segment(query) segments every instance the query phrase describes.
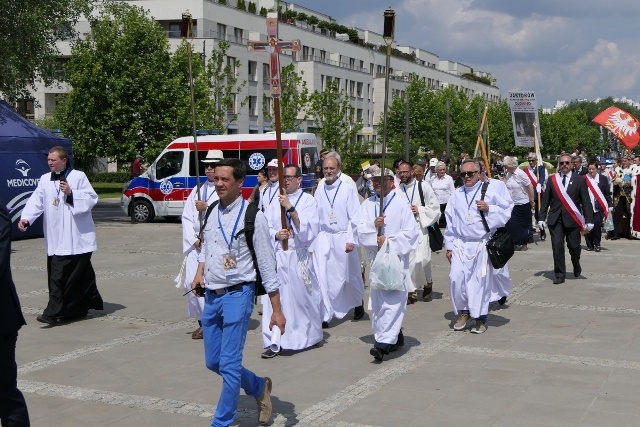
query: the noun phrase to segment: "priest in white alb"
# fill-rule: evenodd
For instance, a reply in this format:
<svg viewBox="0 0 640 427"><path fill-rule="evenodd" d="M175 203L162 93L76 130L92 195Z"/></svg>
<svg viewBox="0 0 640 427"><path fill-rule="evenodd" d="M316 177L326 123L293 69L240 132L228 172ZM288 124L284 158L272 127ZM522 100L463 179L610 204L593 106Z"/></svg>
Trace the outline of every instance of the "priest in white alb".
<svg viewBox="0 0 640 427"><path fill-rule="evenodd" d="M274 244L282 310L288 321L286 334L282 335L269 327L272 311L271 304L263 301L263 317L262 328L263 346L266 350L262 354L262 358L272 358L279 354L281 350L304 350L323 340L321 308L321 295L318 282L310 267L311 259L309 249L319 230L319 224L316 199L301 189L302 175L300 168L295 165L287 165L284 169L285 188L286 194L278 196L278 203L273 203L265 212L270 231L271 240ZM287 227L283 229L281 221L281 206L285 208ZM288 249L283 251L282 244L284 240L288 240Z"/></svg>
<svg viewBox="0 0 640 427"><path fill-rule="evenodd" d="M207 207L219 199L215 186L214 180L215 164L224 158L221 150L209 150L206 157L201 161L204 165L204 170L207 180L194 188L186 200L182 215L183 245L183 252L185 256L180 273L176 278L176 287L189 291L198 267L198 258L201 248L200 226L204 219ZM188 292L186 296L187 310L187 316L196 319L199 325L197 329L192 332L192 339L203 339L201 321L204 304L204 297L198 297L192 292Z"/></svg>
<svg viewBox="0 0 640 427"><path fill-rule="evenodd" d="M440 205L434 191L428 181L424 180L420 181L416 180L412 172L413 163L402 161L398 166L398 175L400 182L396 191L401 200L406 202L413 214L420 234L419 242L416 250L410 253L410 283L407 304L414 304L417 300L417 288L421 287L423 291L423 301L430 301L433 284L431 262L432 256L429 238L428 227L437 222L440 216Z"/></svg>
<svg viewBox="0 0 640 427"><path fill-rule="evenodd" d="M24 207L18 226L19 230L23 231L43 214L44 237L47 250L47 268L49 295L48 304L43 313L37 317L38 321L53 326L60 320L83 317L87 315L89 309L103 310L103 301L96 285L96 275L91 263L92 253L97 249L95 228L91 212L99 199L84 173L70 167L67 150L59 145L49 150L47 160L51 172L41 176L37 186Z"/></svg>
<svg viewBox="0 0 640 427"><path fill-rule="evenodd" d="M407 297L411 281L409 270L409 259L411 252L416 250L420 236L414 215L409 206L399 193L393 190L394 174L385 168L384 177L381 170L377 171L372 178L376 194L383 194L383 200L382 213L380 207L380 199L375 195L364 201L360 208L360 219L357 229L357 238L358 244L364 246L371 262L375 259L379 248L388 239L389 250L399 257L403 267L404 277L404 285L401 290L383 290L371 289L372 328L374 333L375 343L370 353L377 361L382 361L385 355L397 350L405 343L401 328L407 303ZM386 181L383 188L383 179Z"/></svg>
<svg viewBox="0 0 640 427"><path fill-rule="evenodd" d="M481 166L476 160L466 160L462 163L460 175L465 183L453 193L445 210L447 225L444 237L447 258L451 264L450 276L450 292L454 312L458 317L453 329L457 331L466 329L470 316L476 320L471 332L482 333L487 330L487 319L489 304L491 300L495 271L489 261L486 244L492 234L497 228L504 227L510 217L514 204L512 200L503 196L497 185L489 184L483 200L481 191L483 184L480 179ZM480 212L484 213L490 232L486 232Z"/></svg>
<svg viewBox="0 0 640 427"><path fill-rule="evenodd" d="M363 305L364 287L359 257L355 248L355 228L357 223L360 204L356 186L340 179L341 171L340 157L328 153L323 163L324 178L314 194L318 207L317 213L319 220L320 231L312 246L314 271L320 283L322 298L323 327L329 327L328 322L334 317L342 320L351 309L354 309L354 320L360 320L365 314Z"/></svg>

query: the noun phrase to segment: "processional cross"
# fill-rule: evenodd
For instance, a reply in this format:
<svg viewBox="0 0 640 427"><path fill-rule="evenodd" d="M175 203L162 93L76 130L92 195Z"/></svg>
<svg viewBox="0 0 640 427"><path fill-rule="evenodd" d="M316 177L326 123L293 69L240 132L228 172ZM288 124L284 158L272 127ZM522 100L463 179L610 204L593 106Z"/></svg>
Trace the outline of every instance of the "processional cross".
<svg viewBox="0 0 640 427"><path fill-rule="evenodd" d="M285 195L284 176L284 172L282 163L283 155L282 149L280 107L279 99L281 95L281 89L279 59L279 53L284 50L295 51L300 51L300 40L286 41L278 41L278 22L277 13L268 13L267 22L267 34L268 38L266 42L260 41L248 41L248 51L264 51L269 53L270 71L270 77L269 81L270 89L270 93L274 101L275 124L278 162L279 184L280 194ZM287 228L285 208L281 206L281 224L283 229ZM287 240L282 240L282 248L287 251Z"/></svg>

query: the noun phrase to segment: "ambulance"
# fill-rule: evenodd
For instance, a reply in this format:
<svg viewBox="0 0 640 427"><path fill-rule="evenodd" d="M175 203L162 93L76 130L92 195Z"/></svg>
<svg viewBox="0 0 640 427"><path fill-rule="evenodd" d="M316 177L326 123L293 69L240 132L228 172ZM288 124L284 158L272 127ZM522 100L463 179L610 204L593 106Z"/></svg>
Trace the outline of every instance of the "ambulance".
<svg viewBox="0 0 640 427"><path fill-rule="evenodd" d="M181 216L185 201L196 184L196 167L200 168L200 182L206 181L203 163L196 165L193 136L178 138L169 144L143 174L126 183L121 198L121 209L136 222L150 222L157 216L176 218ZM276 137L275 133L261 134L206 135L197 137L199 161L204 159L210 149L221 150L225 158L238 158L244 162L247 172L242 191L243 197L248 198L256 185L258 171L264 168L270 160L277 158ZM314 185L314 166L318 159L316 134L308 133L282 133L283 164L295 164L301 168L303 177L302 186L303 190L310 191Z"/></svg>

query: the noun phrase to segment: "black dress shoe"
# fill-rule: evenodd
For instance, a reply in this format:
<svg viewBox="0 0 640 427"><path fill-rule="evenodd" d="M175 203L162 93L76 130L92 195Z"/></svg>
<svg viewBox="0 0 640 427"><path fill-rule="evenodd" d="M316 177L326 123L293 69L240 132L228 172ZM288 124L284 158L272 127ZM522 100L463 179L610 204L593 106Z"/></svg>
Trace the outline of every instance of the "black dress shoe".
<svg viewBox="0 0 640 427"><path fill-rule="evenodd" d="M595 249L592 247L587 247L586 251L592 251Z"/></svg>
<svg viewBox="0 0 640 427"><path fill-rule="evenodd" d="M507 300L507 296L505 296L501 297L498 301L499 305L503 305L505 304Z"/></svg>
<svg viewBox="0 0 640 427"><path fill-rule="evenodd" d="M359 320L363 318L365 314L365 309L364 311L363 303L361 306L355 307L354 312L353 319L355 320Z"/></svg>
<svg viewBox="0 0 640 427"><path fill-rule="evenodd" d="M566 279L557 277L553 280L553 284L561 284L565 282L565 280Z"/></svg>
<svg viewBox="0 0 640 427"><path fill-rule="evenodd" d="M322 324L322 329L325 329L329 328L329 323L325 321L323 321Z"/></svg>
<svg viewBox="0 0 640 427"><path fill-rule="evenodd" d="M57 324L57 318L43 314L42 314L38 316L37 317L37 321L53 326Z"/></svg>
<svg viewBox="0 0 640 427"><path fill-rule="evenodd" d="M540 240L542 241L546 240L546 232L543 228L541 231L540 229Z"/></svg>
<svg viewBox="0 0 640 427"><path fill-rule="evenodd" d="M385 350L376 347L372 347L374 348L370 349L370 353L374 358L374 359L378 361L382 361L385 355L389 353Z"/></svg>
<svg viewBox="0 0 640 427"><path fill-rule="evenodd" d="M600 252L601 250L600 246L595 246L594 248L595 252Z"/></svg>
<svg viewBox="0 0 640 427"><path fill-rule="evenodd" d="M582 270L580 264L576 264L578 265L574 266L574 277L579 277L581 274Z"/></svg>

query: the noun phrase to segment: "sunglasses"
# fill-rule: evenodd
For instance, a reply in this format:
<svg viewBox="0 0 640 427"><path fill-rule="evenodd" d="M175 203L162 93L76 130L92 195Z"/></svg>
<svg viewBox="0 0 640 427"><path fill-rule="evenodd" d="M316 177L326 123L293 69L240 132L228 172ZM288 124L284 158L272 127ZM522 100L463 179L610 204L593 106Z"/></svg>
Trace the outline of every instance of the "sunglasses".
<svg viewBox="0 0 640 427"><path fill-rule="evenodd" d="M474 176L478 171L471 171L467 172L462 172L459 174L463 177L469 177L469 178Z"/></svg>
<svg viewBox="0 0 640 427"><path fill-rule="evenodd" d="M561 165L566 164L571 164L571 162L569 161L562 161L558 163Z"/></svg>

